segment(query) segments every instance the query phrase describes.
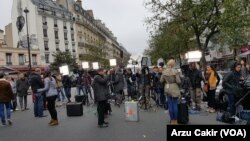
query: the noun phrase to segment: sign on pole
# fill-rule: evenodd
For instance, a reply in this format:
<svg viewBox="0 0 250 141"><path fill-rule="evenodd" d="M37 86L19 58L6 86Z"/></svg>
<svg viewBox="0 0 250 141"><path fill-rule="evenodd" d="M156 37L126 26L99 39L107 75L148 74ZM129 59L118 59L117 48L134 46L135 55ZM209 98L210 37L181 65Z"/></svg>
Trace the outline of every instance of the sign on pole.
<svg viewBox="0 0 250 141"><path fill-rule="evenodd" d="M89 67L89 62L82 62L82 68L84 69L88 69Z"/></svg>
<svg viewBox="0 0 250 141"><path fill-rule="evenodd" d="M110 66L116 66L117 65L116 60L117 59L110 59Z"/></svg>
<svg viewBox="0 0 250 141"><path fill-rule="evenodd" d="M63 75L69 75L69 70L68 65L64 65L66 66L62 66L58 69L60 69L60 73Z"/></svg>
<svg viewBox="0 0 250 141"><path fill-rule="evenodd" d="M99 70L99 66L98 62L93 62L92 65L93 65L93 69L97 70L98 68Z"/></svg>

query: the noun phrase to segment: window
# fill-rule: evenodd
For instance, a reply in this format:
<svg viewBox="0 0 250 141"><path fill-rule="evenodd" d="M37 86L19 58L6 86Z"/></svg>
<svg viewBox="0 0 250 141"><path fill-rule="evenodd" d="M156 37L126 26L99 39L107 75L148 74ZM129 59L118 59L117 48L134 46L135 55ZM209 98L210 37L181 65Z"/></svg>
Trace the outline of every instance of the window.
<svg viewBox="0 0 250 141"><path fill-rule="evenodd" d="M47 21L45 16L43 16L42 19L43 25L47 25Z"/></svg>
<svg viewBox="0 0 250 141"><path fill-rule="evenodd" d="M68 40L67 37L67 32L64 32L64 39L67 40Z"/></svg>
<svg viewBox="0 0 250 141"><path fill-rule="evenodd" d="M74 38L74 34L71 34L72 41L76 40Z"/></svg>
<svg viewBox="0 0 250 141"><path fill-rule="evenodd" d="M65 50L68 51L69 51L68 44L65 44Z"/></svg>
<svg viewBox="0 0 250 141"><path fill-rule="evenodd" d="M58 27L57 23L57 19L54 19L54 27Z"/></svg>
<svg viewBox="0 0 250 141"><path fill-rule="evenodd" d="M24 65L25 61L25 57L24 54L19 54L19 65Z"/></svg>
<svg viewBox="0 0 250 141"><path fill-rule="evenodd" d="M63 22L64 29L67 29L66 22Z"/></svg>
<svg viewBox="0 0 250 141"><path fill-rule="evenodd" d="M72 44L72 52L75 52L75 44Z"/></svg>
<svg viewBox="0 0 250 141"><path fill-rule="evenodd" d="M12 54L10 53L6 53L6 63L7 65L11 65L12 64L11 57L12 59Z"/></svg>
<svg viewBox="0 0 250 141"><path fill-rule="evenodd" d="M52 11L52 15L56 16L56 12L54 11Z"/></svg>
<svg viewBox="0 0 250 141"><path fill-rule="evenodd" d="M56 50L59 51L60 51L59 46L59 42L56 42Z"/></svg>
<svg viewBox="0 0 250 141"><path fill-rule="evenodd" d="M49 63L49 54L45 54L45 62L48 63Z"/></svg>
<svg viewBox="0 0 250 141"><path fill-rule="evenodd" d="M55 39L58 39L58 31L55 31Z"/></svg>
<svg viewBox="0 0 250 141"><path fill-rule="evenodd" d="M71 30L73 31L74 30L73 25L72 23L71 25Z"/></svg>
<svg viewBox="0 0 250 141"><path fill-rule="evenodd" d="M49 49L48 45L48 41L44 41L44 47L47 52Z"/></svg>
<svg viewBox="0 0 250 141"><path fill-rule="evenodd" d="M48 29L43 29L43 31L44 37L48 37L47 30Z"/></svg>
<svg viewBox="0 0 250 141"><path fill-rule="evenodd" d="M33 65L37 65L37 55L36 54L32 54L32 63Z"/></svg>

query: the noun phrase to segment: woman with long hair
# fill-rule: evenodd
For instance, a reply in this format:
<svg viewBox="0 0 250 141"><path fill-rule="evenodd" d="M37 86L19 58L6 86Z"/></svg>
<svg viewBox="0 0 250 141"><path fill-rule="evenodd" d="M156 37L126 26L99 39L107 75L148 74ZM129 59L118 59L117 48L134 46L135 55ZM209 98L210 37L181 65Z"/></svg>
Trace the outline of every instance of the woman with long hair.
<svg viewBox="0 0 250 141"><path fill-rule="evenodd" d="M220 78L215 69L211 65L207 65L205 73L205 83L208 87L207 98L208 96L208 107L207 111L211 113L214 113L215 111L215 95L217 87L220 82Z"/></svg>
<svg viewBox="0 0 250 141"><path fill-rule="evenodd" d="M167 64L167 68L164 70L160 79L161 84L162 83L164 83L165 87L164 88L164 92L167 97L168 103L169 112L171 121L170 123L173 124L177 124L178 112L178 100L180 96L180 90L179 86L181 83L180 75L179 74L178 70L174 68L175 66L175 62L172 58L171 60L169 60Z"/></svg>
<svg viewBox="0 0 250 141"><path fill-rule="evenodd" d="M58 121L56 108L55 103L56 105L57 94L56 81L54 77L52 77L51 72L49 72L49 71L45 73L44 86L46 86L42 89L39 89L36 91L41 92L46 92L47 107L49 112L51 116L51 121L49 123L50 126L54 126L59 124Z"/></svg>

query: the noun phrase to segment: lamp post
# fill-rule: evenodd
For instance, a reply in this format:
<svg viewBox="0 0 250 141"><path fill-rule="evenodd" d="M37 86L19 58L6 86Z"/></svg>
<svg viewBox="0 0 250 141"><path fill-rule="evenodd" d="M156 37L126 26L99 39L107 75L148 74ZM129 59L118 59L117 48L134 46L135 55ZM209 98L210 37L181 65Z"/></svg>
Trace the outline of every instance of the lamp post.
<svg viewBox="0 0 250 141"><path fill-rule="evenodd" d="M29 37L28 24L27 13L28 15L29 11L27 8L27 6L24 10L24 12L26 15L26 23L27 35L27 39L28 49L29 63L29 72L30 74L32 70L31 63L31 59L30 48Z"/></svg>

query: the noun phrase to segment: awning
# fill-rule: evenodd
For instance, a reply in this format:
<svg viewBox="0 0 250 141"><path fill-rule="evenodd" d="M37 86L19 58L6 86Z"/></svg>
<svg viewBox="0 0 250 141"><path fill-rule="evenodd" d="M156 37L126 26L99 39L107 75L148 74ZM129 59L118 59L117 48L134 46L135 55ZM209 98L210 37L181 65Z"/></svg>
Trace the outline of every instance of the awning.
<svg viewBox="0 0 250 141"><path fill-rule="evenodd" d="M193 62L200 62L200 58L190 58L189 60L188 58L188 63Z"/></svg>
<svg viewBox="0 0 250 141"><path fill-rule="evenodd" d="M240 57L248 57L246 56L250 54L250 51L246 51L248 52L245 52L241 54L237 55Z"/></svg>

